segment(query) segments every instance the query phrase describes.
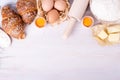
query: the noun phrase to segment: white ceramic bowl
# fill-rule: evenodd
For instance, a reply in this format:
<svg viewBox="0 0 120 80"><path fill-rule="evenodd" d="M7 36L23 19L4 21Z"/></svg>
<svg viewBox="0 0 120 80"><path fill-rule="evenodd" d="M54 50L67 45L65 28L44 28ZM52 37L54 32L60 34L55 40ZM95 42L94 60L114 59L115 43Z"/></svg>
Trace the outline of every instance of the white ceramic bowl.
<svg viewBox="0 0 120 80"><path fill-rule="evenodd" d="M93 5L93 0L90 0L90 9L93 15L94 15L96 19L102 23L109 24L119 24L120 22L120 18L118 17L117 19L117 17L113 19L109 20L110 19L107 19L103 18L105 19L101 18L101 17L98 13L97 15L95 11L93 11L92 6L93 8L92 4ZM101 10L103 9L104 5L103 7L98 5L96 5L97 6L101 7L102 9ZM102 14L102 11L101 12L100 14ZM95 6L94 4L94 8ZM98 2L99 2L99 1L98 0ZM114 10L113 9L113 11L114 11ZM117 13L116 14L117 16ZM105 15L106 15L106 14L105 13Z"/></svg>

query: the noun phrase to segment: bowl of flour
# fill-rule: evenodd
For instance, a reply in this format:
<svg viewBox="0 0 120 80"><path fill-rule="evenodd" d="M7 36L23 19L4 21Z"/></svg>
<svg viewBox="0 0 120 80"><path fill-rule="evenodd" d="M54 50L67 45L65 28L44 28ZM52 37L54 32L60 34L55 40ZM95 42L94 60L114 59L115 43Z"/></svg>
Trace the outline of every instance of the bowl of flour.
<svg viewBox="0 0 120 80"><path fill-rule="evenodd" d="M115 23L119 23L120 21L120 0L90 0L90 9L93 14L97 19L103 23L109 23L112 24L110 23L114 24Z"/></svg>

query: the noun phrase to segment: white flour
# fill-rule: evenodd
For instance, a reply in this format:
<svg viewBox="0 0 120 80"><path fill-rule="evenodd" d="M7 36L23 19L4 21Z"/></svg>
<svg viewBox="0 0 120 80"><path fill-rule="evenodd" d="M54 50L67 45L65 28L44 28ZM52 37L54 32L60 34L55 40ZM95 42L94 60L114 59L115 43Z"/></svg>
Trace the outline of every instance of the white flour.
<svg viewBox="0 0 120 80"><path fill-rule="evenodd" d="M4 31L0 29L0 48L5 48L9 47L11 43L11 39L10 38Z"/></svg>
<svg viewBox="0 0 120 80"><path fill-rule="evenodd" d="M92 13L99 19L105 21L115 21L119 19L120 19L120 0L90 0L92 1L90 6L91 8Z"/></svg>

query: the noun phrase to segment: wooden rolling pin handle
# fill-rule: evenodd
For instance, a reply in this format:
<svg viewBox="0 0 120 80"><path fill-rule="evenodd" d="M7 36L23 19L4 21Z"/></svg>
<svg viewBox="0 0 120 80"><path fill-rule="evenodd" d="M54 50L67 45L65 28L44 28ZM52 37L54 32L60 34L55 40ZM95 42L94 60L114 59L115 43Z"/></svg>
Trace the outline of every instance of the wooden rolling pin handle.
<svg viewBox="0 0 120 80"><path fill-rule="evenodd" d="M63 39L67 39L71 33L75 25L75 23L78 21L76 19L71 17L68 22L68 28L67 26L63 35Z"/></svg>

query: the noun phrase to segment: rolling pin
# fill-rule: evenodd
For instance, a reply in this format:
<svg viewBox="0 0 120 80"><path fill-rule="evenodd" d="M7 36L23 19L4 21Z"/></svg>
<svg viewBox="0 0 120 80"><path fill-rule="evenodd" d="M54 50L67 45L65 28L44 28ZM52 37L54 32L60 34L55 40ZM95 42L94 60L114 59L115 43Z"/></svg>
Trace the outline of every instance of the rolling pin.
<svg viewBox="0 0 120 80"><path fill-rule="evenodd" d="M76 22L83 17L84 14L88 5L89 1L90 0L74 0L72 4L69 12L68 15L70 19L68 21L68 27L66 28L64 33L63 36L64 40L65 38L66 40L71 33L74 27Z"/></svg>

